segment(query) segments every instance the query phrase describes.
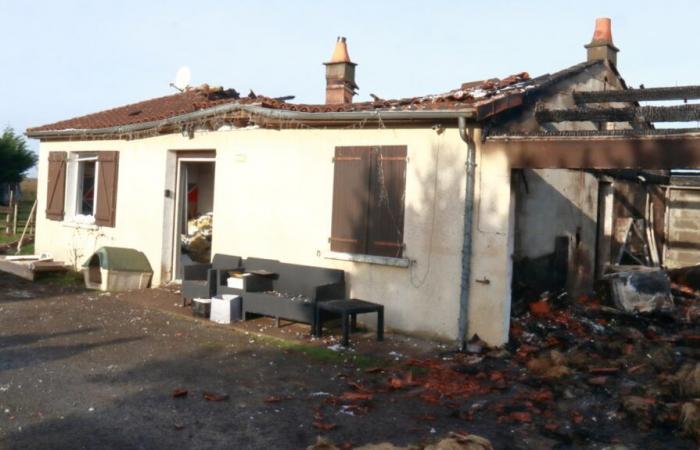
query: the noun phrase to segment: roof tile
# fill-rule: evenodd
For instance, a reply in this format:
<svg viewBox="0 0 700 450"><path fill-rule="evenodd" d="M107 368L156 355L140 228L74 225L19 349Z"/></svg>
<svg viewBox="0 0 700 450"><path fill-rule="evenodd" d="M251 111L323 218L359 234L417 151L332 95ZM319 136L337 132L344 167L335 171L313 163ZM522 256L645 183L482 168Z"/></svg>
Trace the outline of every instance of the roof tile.
<svg viewBox="0 0 700 450"><path fill-rule="evenodd" d="M501 79L493 79L476 82L464 83L458 88L445 93L390 100L386 100L373 96L376 100L344 104L310 104L288 103L279 99L251 94L243 98L235 89L212 88L206 85L186 90L180 93L152 99L54 123L28 129L27 133L76 129L90 130L123 126L160 120L210 108L227 103L256 104L266 108L273 109L316 113L323 112L334 112L384 110L428 110L443 109L450 110L464 108L494 97L501 97L510 93L521 93L530 79L529 75L524 72Z"/></svg>

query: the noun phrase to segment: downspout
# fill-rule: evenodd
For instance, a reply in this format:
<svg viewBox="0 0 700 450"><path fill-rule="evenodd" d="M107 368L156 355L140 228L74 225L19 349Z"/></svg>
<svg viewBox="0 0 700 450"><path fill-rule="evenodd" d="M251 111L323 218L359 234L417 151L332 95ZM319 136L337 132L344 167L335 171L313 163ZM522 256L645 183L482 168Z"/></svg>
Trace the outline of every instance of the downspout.
<svg viewBox="0 0 700 450"><path fill-rule="evenodd" d="M458 125L460 137L467 144L466 177L466 183L464 209L464 224L462 254L462 262L458 334L458 346L461 351L466 350L469 314L471 263L472 243L472 231L474 200L475 172L476 167L475 162L476 151L473 137L473 130L467 130L466 121L466 117L460 116L458 119Z"/></svg>

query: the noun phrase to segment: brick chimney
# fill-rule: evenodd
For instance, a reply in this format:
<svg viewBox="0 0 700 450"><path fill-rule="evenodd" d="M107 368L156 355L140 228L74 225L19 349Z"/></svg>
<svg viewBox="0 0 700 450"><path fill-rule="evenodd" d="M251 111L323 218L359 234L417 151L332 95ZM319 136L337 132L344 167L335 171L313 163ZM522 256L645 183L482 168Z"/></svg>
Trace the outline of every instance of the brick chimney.
<svg viewBox="0 0 700 450"><path fill-rule="evenodd" d="M356 93L357 86L355 82L355 68L356 64L351 61L348 54L345 37L338 37L335 48L330 61L323 63L326 67L326 104L341 104L352 103L352 98Z"/></svg>
<svg viewBox="0 0 700 450"><path fill-rule="evenodd" d="M591 42L584 47L587 49L587 61L600 60L608 60L612 65L616 66L619 49L615 47L612 40L611 23L611 18L597 18L593 37Z"/></svg>

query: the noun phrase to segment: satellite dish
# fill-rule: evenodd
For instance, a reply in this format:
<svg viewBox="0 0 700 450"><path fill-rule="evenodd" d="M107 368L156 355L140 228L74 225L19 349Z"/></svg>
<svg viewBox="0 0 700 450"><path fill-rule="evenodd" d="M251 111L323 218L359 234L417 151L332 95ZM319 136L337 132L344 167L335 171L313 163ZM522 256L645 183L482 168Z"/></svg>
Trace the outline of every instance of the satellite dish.
<svg viewBox="0 0 700 450"><path fill-rule="evenodd" d="M176 74L174 83L170 85L181 91L183 91L187 89L191 80L191 72L189 66L183 66L178 69Z"/></svg>

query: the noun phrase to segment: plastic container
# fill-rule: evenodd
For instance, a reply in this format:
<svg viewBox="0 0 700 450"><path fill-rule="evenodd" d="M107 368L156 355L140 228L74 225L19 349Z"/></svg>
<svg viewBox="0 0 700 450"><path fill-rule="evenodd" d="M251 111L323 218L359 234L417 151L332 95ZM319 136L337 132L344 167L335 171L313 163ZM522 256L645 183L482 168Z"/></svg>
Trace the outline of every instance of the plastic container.
<svg viewBox="0 0 700 450"><path fill-rule="evenodd" d="M194 298L192 304L192 314L198 317L209 318L211 311L212 300L207 298Z"/></svg>
<svg viewBox="0 0 700 450"><path fill-rule="evenodd" d="M223 294L225 295L215 297L211 299L211 306L210 319L216 323L227 324L232 322L241 320L242 304L242 299L240 295L235 295Z"/></svg>

